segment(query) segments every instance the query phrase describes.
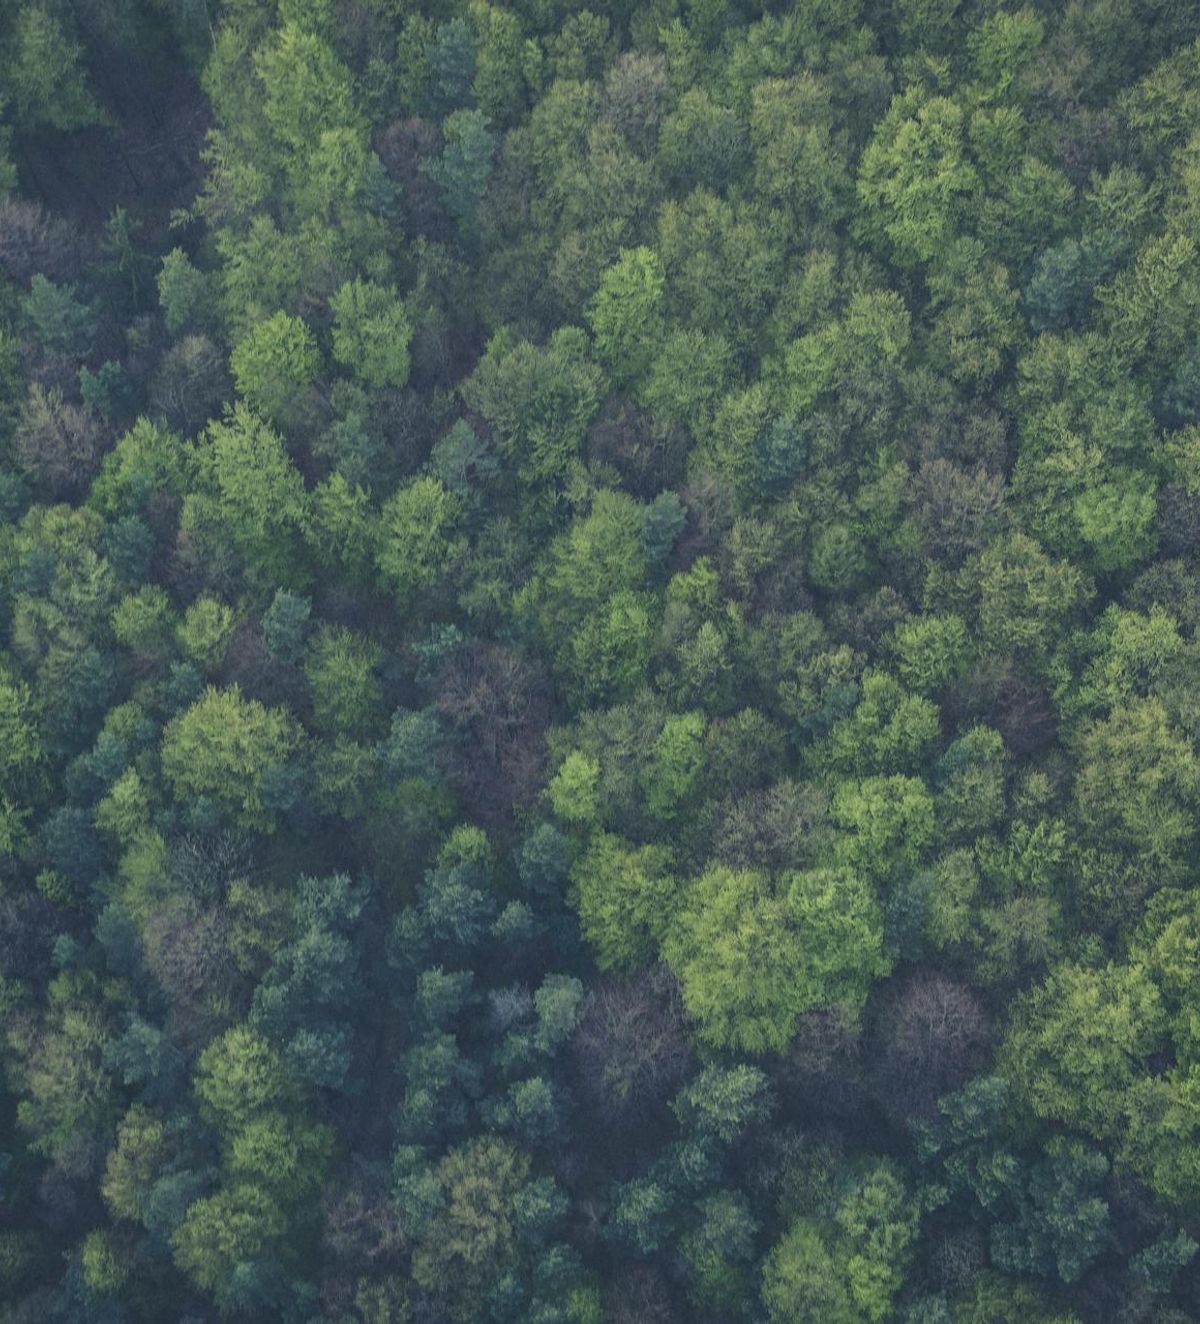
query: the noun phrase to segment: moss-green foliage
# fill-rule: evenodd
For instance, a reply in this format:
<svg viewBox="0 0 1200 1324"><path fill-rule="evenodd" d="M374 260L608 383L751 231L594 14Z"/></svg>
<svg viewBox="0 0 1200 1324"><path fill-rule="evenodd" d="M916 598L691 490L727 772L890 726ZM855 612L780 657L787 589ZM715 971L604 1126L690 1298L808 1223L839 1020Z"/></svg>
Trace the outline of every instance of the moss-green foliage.
<svg viewBox="0 0 1200 1324"><path fill-rule="evenodd" d="M244 699L236 685L227 689L207 688L194 704L169 724L163 736L162 759L163 774L177 796L204 795L227 807L240 825L261 828L269 826L270 816L261 796L264 774L284 763L298 744L298 726L286 709L264 707L259 701Z"/></svg>
<svg viewBox="0 0 1200 1324"><path fill-rule="evenodd" d="M889 969L882 951L881 917L869 888L848 870L817 870L785 875L773 884L764 874L713 867L688 888L663 940L663 956L679 978L685 1003L707 1042L757 1052L784 1049L795 1031L799 1016L810 1009L843 1003L855 1009L862 1004L872 979Z"/></svg>
<svg viewBox="0 0 1200 1324"><path fill-rule="evenodd" d="M1200 1313L1200 913L1195 898L1200 760L1200 8L1186 0L814 0L553 4L543 0L8 0L0 15L0 1322L308 1321L312 1324L1182 1324Z"/></svg>

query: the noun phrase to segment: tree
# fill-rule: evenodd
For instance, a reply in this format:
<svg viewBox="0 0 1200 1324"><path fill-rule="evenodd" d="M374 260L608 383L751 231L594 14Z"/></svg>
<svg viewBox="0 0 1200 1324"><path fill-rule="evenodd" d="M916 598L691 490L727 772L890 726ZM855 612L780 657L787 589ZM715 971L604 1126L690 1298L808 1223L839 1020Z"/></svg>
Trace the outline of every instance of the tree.
<svg viewBox="0 0 1200 1324"><path fill-rule="evenodd" d="M266 94L260 111L279 144L296 159L298 169L306 154L318 146L323 133L344 129L357 132L362 124L352 102L353 78L321 36L292 21L279 28L255 53L254 63Z"/></svg>
<svg viewBox="0 0 1200 1324"><path fill-rule="evenodd" d="M807 459L808 437L796 418L786 415L773 420L756 435L751 450L751 473L756 490L763 497L773 500L783 496L803 470Z"/></svg>
<svg viewBox="0 0 1200 1324"><path fill-rule="evenodd" d="M1032 538L1016 533L1009 538L995 541L977 559L979 625L985 647L1041 662L1054 641L1090 596L1089 587L1080 572L1068 562L1051 560Z"/></svg>
<svg viewBox="0 0 1200 1324"><path fill-rule="evenodd" d="M772 1248L763 1266L762 1297L772 1324L797 1324L806 1319L819 1319L830 1324L860 1324L862 1317L853 1307L845 1282L838 1273L816 1225L812 1220L802 1219L794 1222L783 1238Z"/></svg>
<svg viewBox="0 0 1200 1324"><path fill-rule="evenodd" d="M514 1220L516 1199L529 1174L529 1159L509 1141L494 1137L481 1137L449 1152L438 1166L437 1175L442 1197L441 1208L428 1224L413 1253L412 1272L417 1284L448 1299L453 1318L466 1320L474 1316L488 1287L516 1260L517 1248Z"/></svg>
<svg viewBox="0 0 1200 1324"><path fill-rule="evenodd" d="M1196 309L1200 304L1200 254L1192 237L1186 234L1169 234L1145 244L1133 265L1117 275L1111 284L1099 287L1096 297L1106 318L1111 342L1125 360L1143 361L1157 377L1173 366L1190 342Z"/></svg>
<svg viewBox="0 0 1200 1324"><path fill-rule="evenodd" d="M99 466L104 437L104 428L100 419L88 408L67 403L61 391L54 389L47 392L33 383L13 439L18 466L42 497L53 500L70 499L87 487Z"/></svg>
<svg viewBox="0 0 1200 1324"><path fill-rule="evenodd" d="M1157 537L1154 525L1157 511L1154 482L1150 476L1134 470L1117 471L1110 481L1091 486L1075 500L1074 511L1081 538L1089 550L1088 564L1099 574L1128 571L1151 557L1156 549Z"/></svg>
<svg viewBox="0 0 1200 1324"><path fill-rule="evenodd" d="M837 1205L829 1222L800 1217L770 1252L763 1266L763 1298L773 1324L787 1324L809 1318L829 1319L840 1324L878 1324L888 1316L908 1262L916 1230L916 1214L895 1167L882 1160L861 1173Z"/></svg>
<svg viewBox="0 0 1200 1324"><path fill-rule="evenodd" d="M409 377L409 344L413 334L407 311L394 289L358 280L343 285L329 302L334 319L332 346L334 359L349 370L369 388L404 387Z"/></svg>
<svg viewBox="0 0 1200 1324"><path fill-rule="evenodd" d="M1079 761L1074 790L1074 808L1086 842L1126 857L1139 873L1149 871L1158 883L1177 880L1193 839L1195 806L1200 790L1200 767L1188 742L1172 727L1160 699L1146 698L1118 706L1109 717L1089 724L1081 735Z"/></svg>
<svg viewBox="0 0 1200 1324"><path fill-rule="evenodd" d="M45 755L35 703L29 686L18 677L3 677L0 681L0 852L13 854L23 841L26 833L25 823L31 811L29 800L41 782Z"/></svg>
<svg viewBox="0 0 1200 1324"><path fill-rule="evenodd" d="M1120 1123L1123 1096L1163 1039L1164 1017L1159 994L1144 972L1136 967L1111 965L1098 969L1065 964L1052 971L1046 982L1018 1000L1000 1056L1003 1071L1021 1092L1037 1117L1056 1120L1104 1140L1111 1136Z"/></svg>
<svg viewBox="0 0 1200 1324"><path fill-rule="evenodd" d="M69 285L57 285L39 273L32 277L28 294L22 299L21 310L24 318L44 353L80 357L85 354L96 332L97 317L94 309L80 300L77 288Z"/></svg>
<svg viewBox="0 0 1200 1324"><path fill-rule="evenodd" d="M373 640L336 627L324 627L317 632L309 647L305 668L312 696L314 726L328 736L343 734L356 738L367 736L377 729L383 717L381 689L374 671L382 659L382 650Z"/></svg>
<svg viewBox="0 0 1200 1324"><path fill-rule="evenodd" d="M659 137L657 159L668 181L684 189L698 186L721 192L738 179L750 163L750 147L746 125L735 109L719 103L704 87L693 87L684 91L675 108L663 120Z"/></svg>
<svg viewBox="0 0 1200 1324"><path fill-rule="evenodd" d="M383 585L394 595L402 608L407 608L431 590L445 574L455 548L452 538L460 513L459 501L434 477L419 477L396 491L380 511L375 562Z"/></svg>
<svg viewBox="0 0 1200 1324"><path fill-rule="evenodd" d="M21 120L30 127L43 124L60 131L74 130L105 122L106 116L97 103L89 86L82 60L83 49L63 28L62 23L47 4L25 4L16 10L13 28L7 38L8 59L4 61L4 81L6 94L11 97Z"/></svg>
<svg viewBox="0 0 1200 1324"><path fill-rule="evenodd" d="M521 21L514 12L478 1L470 9L471 22L475 32L475 66L471 89L477 104L492 123L507 128L512 126L526 108L529 92L537 88L541 80L540 51L535 53L527 43Z"/></svg>
<svg viewBox="0 0 1200 1324"><path fill-rule="evenodd" d="M574 520L568 531L550 545L544 569L521 596L536 612L546 638L553 645L571 636L588 614L609 603L622 592L640 588L646 573L645 549L642 539L642 508L623 492L602 490L595 494L588 516Z"/></svg>
<svg viewBox="0 0 1200 1324"><path fill-rule="evenodd" d="M573 328L559 328L543 350L502 331L493 336L475 370L462 386L463 400L485 418L492 427L501 452L517 464L519 477L526 483L562 482L582 445L585 433L599 406L602 380L599 370L586 357L586 334Z"/></svg>
<svg viewBox="0 0 1200 1324"><path fill-rule="evenodd" d="M652 613L655 605L648 595L626 590L613 594L609 601L587 615L570 639L568 657L563 661L573 689L581 703L619 700L630 697L643 681L653 649Z"/></svg>
<svg viewBox="0 0 1200 1324"><path fill-rule="evenodd" d="M190 436L200 432L209 421L220 414L230 394L230 381L224 356L210 338L204 335L185 335L166 352L149 384L148 411L155 421Z"/></svg>
<svg viewBox="0 0 1200 1324"><path fill-rule="evenodd" d="M926 97L919 88L897 97L864 151L860 165L857 188L867 224L887 237L898 264L908 267L931 260L958 232L967 198L979 188L978 177L965 152L963 110L946 97Z"/></svg>
<svg viewBox="0 0 1200 1324"><path fill-rule="evenodd" d="M893 1165L885 1160L874 1165L840 1202L834 1216L851 1298L864 1318L874 1324L886 1318L902 1281L916 1231L916 1212L910 1202L901 1177Z"/></svg>
<svg viewBox="0 0 1200 1324"><path fill-rule="evenodd" d="M683 1127L694 1134L712 1137L725 1144L732 1143L751 1127L768 1119L772 1102L765 1073L745 1064L727 1070L717 1067L707 1067L678 1094L671 1107Z"/></svg>
<svg viewBox="0 0 1200 1324"><path fill-rule="evenodd" d="M153 1185L170 1154L166 1124L142 1105L135 1105L122 1118L117 1131L116 1145L108 1154L102 1188L104 1198L113 1214L119 1218L140 1221L145 1215Z"/></svg>
<svg viewBox="0 0 1200 1324"><path fill-rule="evenodd" d="M765 874L714 866L683 892L677 913L667 929L662 946L664 958L680 980L685 1006L698 1023L698 1036L713 1045L737 1047L752 1052L781 1051L793 1036L800 1016L811 1009L841 1002L861 1006L872 980L890 968L882 949L882 918L874 898L863 882L847 870L813 870L784 876L774 888Z"/></svg>
<svg viewBox="0 0 1200 1324"><path fill-rule="evenodd" d="M639 400L650 415L662 424L687 428L694 434L702 432L709 422L717 402L733 382L735 375L733 352L729 343L722 334L693 330L682 330L669 333L660 345L639 392Z"/></svg>
<svg viewBox="0 0 1200 1324"><path fill-rule="evenodd" d="M640 247L623 251L617 262L605 271L587 314L594 335L598 356L618 382L634 383L643 375L656 351L663 333L662 306L664 279L661 263L652 249Z"/></svg>
<svg viewBox="0 0 1200 1324"><path fill-rule="evenodd" d="M916 772L925 760L927 751L939 735L938 711L933 703L919 696L906 694L902 686L885 673L870 670L862 676L860 701L851 715L834 724L825 746L814 749L813 757L844 773L902 774Z"/></svg>
<svg viewBox="0 0 1200 1324"><path fill-rule="evenodd" d="M313 336L304 322L281 311L253 326L237 343L231 356L230 365L237 390L253 409L271 421L285 425L296 418L321 367L320 355Z"/></svg>
<svg viewBox="0 0 1200 1324"><path fill-rule="evenodd" d="M283 765L298 747L299 733L294 719L282 708L266 708L256 700L244 700L237 685L222 690L210 686L188 710L171 721L164 732L162 754L163 773L178 795L210 796L241 826L269 831L273 820L262 799L266 773Z"/></svg>
<svg viewBox="0 0 1200 1324"><path fill-rule="evenodd" d="M656 741L643 778L647 809L654 817L669 821L679 814L694 793L704 770L705 752L704 746L707 724L701 714L693 712L667 717Z"/></svg>
<svg viewBox="0 0 1200 1324"><path fill-rule="evenodd" d="M203 328L209 325L215 311L211 278L196 267L182 248L175 248L163 257L157 280L157 292L168 331L176 335L185 330Z"/></svg>
<svg viewBox="0 0 1200 1324"><path fill-rule="evenodd" d="M1006 806L1006 783L1009 769L1007 755L1000 733L981 726L972 728L949 747L937 764L938 795L936 801L936 815L940 833L948 839L959 838L967 839L1000 825Z"/></svg>
<svg viewBox="0 0 1200 1324"><path fill-rule="evenodd" d="M451 113L443 123L444 147L441 156L424 164L425 173L443 190L444 205L465 237L474 235L477 209L491 173L496 140L489 128L486 115L480 110L459 109Z"/></svg>
<svg viewBox="0 0 1200 1324"><path fill-rule="evenodd" d="M249 1120L233 1135L229 1150L228 1169L235 1181L251 1185L269 1194L284 1211L295 1210L316 1196L323 1184L333 1137L327 1126L303 1124L276 1110L268 1110Z"/></svg>
<svg viewBox="0 0 1200 1324"><path fill-rule="evenodd" d="M989 1019L969 986L931 970L917 972L884 997L884 1009L878 1025L879 1044L876 1069L877 1091L882 1106L894 1117L905 1119L935 1112L938 1100L954 1091L980 1059L988 1043Z"/></svg>
<svg viewBox="0 0 1200 1324"><path fill-rule="evenodd" d="M870 878L880 881L894 880L912 872L918 864L925 849L933 840L935 827L934 799L919 779L901 776L887 776L840 782L835 789L831 806L833 820L843 831L835 841L835 852L840 862Z"/></svg>
<svg viewBox="0 0 1200 1324"><path fill-rule="evenodd" d="M609 833L597 832L571 869L573 898L579 911L582 932L595 949L596 962L602 970L631 970L650 961L669 925L677 884L671 872L671 855L666 847L651 845L636 848Z"/></svg>
<svg viewBox="0 0 1200 1324"><path fill-rule="evenodd" d="M239 1277L245 1269L270 1262L279 1253L287 1228L284 1216L267 1192L253 1185L242 1183L221 1190L190 1205L171 1239L176 1263L201 1289L214 1293L219 1303L231 1304L235 1300Z"/></svg>
<svg viewBox="0 0 1200 1324"><path fill-rule="evenodd" d="M758 1225L744 1199L732 1191L719 1191L701 1201L699 1225L681 1240L681 1250L692 1276L694 1297L702 1305L736 1310L745 1306L749 1292L745 1264L752 1258Z"/></svg>
<svg viewBox="0 0 1200 1324"><path fill-rule="evenodd" d="M1018 294L1010 288L1008 270L997 263L989 262L980 241L960 240L947 251L930 277L930 289L938 313L932 329L931 346L935 362L949 370L954 379L977 390L988 388L1004 369L1020 335L1021 328L1017 310Z"/></svg>
<svg viewBox="0 0 1200 1324"><path fill-rule="evenodd" d="M890 972L890 962L883 953L882 922L876 901L867 886L848 871L837 869L816 869L784 875L789 919L804 934L801 962L795 978L806 1009L840 1003L857 1008L865 1001L872 980Z"/></svg>
<svg viewBox="0 0 1200 1324"><path fill-rule="evenodd" d="M288 1100L291 1086L282 1058L266 1039L246 1025L237 1025L209 1042L198 1059L194 1079L194 1090L205 1115L224 1131L231 1133L276 1104Z"/></svg>
<svg viewBox="0 0 1200 1324"><path fill-rule="evenodd" d="M363 993L356 940L360 931L356 927L368 897L368 887L354 884L345 873L323 878L302 877L298 883L290 917L291 940L276 944L270 967L260 981L251 1001L250 1024L282 1047L289 1072L300 1082L337 1089L344 1085L350 1065L353 1031L344 1016L358 1006Z"/></svg>
<svg viewBox="0 0 1200 1324"><path fill-rule="evenodd" d="M146 585L135 593L126 595L114 610L112 619L114 635L118 642L129 648L142 659L148 661L160 660L170 651L176 624L176 616L166 592L157 585Z"/></svg>
<svg viewBox="0 0 1200 1324"><path fill-rule="evenodd" d="M71 1161L71 1156L112 1125L118 1112L112 1080L103 1068L103 1052L109 1036L102 1010L80 996L63 998L63 983L70 984L60 976L60 1003L37 1041L27 1046L27 1056L19 1074L23 1095L16 1108L17 1121L29 1135L31 1149L51 1159Z"/></svg>
<svg viewBox="0 0 1200 1324"><path fill-rule="evenodd" d="M648 1256L661 1248L666 1239L668 1220L672 1210L672 1196L664 1183L649 1176L618 1184L614 1192L612 1222L614 1231L621 1240L631 1244L643 1256Z"/></svg>
<svg viewBox="0 0 1200 1324"><path fill-rule="evenodd" d="M285 589L277 589L270 606L264 614L262 624L264 640L271 653L282 660L293 664L299 662L309 626L312 606L311 599Z"/></svg>
<svg viewBox="0 0 1200 1324"><path fill-rule="evenodd" d="M249 569L265 579L287 584L303 578L300 531L306 516L308 502L303 480L277 434L241 403L219 423L212 423L207 432L208 446L202 457L215 485L217 507Z"/></svg>
<svg viewBox="0 0 1200 1324"><path fill-rule="evenodd" d="M901 679L920 695L936 695L952 680L966 670L970 657L970 645L968 632L962 618L953 614L912 617L897 627L892 636L891 647Z"/></svg>
<svg viewBox="0 0 1200 1324"><path fill-rule="evenodd" d="M664 110L669 86L666 60L660 55L631 50L622 53L606 71L602 115L641 156L653 150Z"/></svg>
<svg viewBox="0 0 1200 1324"><path fill-rule="evenodd" d="M851 190L846 162L835 141L831 82L806 73L795 78L764 79L753 88L749 120L750 136L754 151L754 184L757 195L765 202L786 207L791 213L792 225L799 231L815 226L835 224L845 214Z"/></svg>
<svg viewBox="0 0 1200 1324"><path fill-rule="evenodd" d="M625 979L608 978L590 986L572 1042L573 1055L583 1092L598 1122L611 1125L653 1114L681 1079L689 1063L689 1049L678 986L668 971L657 965Z"/></svg>
<svg viewBox="0 0 1200 1324"><path fill-rule="evenodd" d="M212 595L202 595L190 605L176 631L177 643L186 657L208 672L217 670L224 660L235 628L234 610Z"/></svg>
<svg viewBox="0 0 1200 1324"><path fill-rule="evenodd" d="M1200 1075L1194 1065L1175 1068L1161 1075L1142 1077L1134 1081L1124 1101L1127 1117L1127 1127L1120 1146L1119 1159L1122 1167L1135 1173L1168 1205L1180 1209L1191 1209L1195 1206L1194 1184L1200 1169Z"/></svg>

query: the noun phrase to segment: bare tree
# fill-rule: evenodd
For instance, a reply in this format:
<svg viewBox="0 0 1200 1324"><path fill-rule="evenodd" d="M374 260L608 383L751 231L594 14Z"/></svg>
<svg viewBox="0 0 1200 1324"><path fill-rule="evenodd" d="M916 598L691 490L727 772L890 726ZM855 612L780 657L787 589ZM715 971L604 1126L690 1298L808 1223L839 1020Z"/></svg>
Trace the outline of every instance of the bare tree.
<svg viewBox="0 0 1200 1324"><path fill-rule="evenodd" d="M690 1060L684 1010L675 978L664 967L656 967L626 979L606 978L593 987L586 1000L571 1047L582 1094L604 1118L625 1122L632 1117L645 1116L662 1105L684 1079Z"/></svg>
<svg viewBox="0 0 1200 1324"><path fill-rule="evenodd" d="M964 468L945 458L936 458L921 464L912 478L911 491L914 517L930 553L950 565L959 565L967 556L979 551L999 528L1003 515L1005 487L1003 476L978 465L970 469Z"/></svg>
<svg viewBox="0 0 1200 1324"><path fill-rule="evenodd" d="M989 1019L969 987L933 971L917 971L886 996L873 1036L871 1071L877 1097L886 1111L898 1119L933 1112L939 1098L957 1088L976 1065L990 1037Z"/></svg>
<svg viewBox="0 0 1200 1324"><path fill-rule="evenodd" d="M52 499L73 498L82 493L97 472L108 432L101 420L90 409L68 403L58 390L45 391L37 384L33 385L14 439L18 462L41 494Z"/></svg>
<svg viewBox="0 0 1200 1324"><path fill-rule="evenodd" d="M436 706L456 738L446 750L447 770L484 820L496 820L532 798L539 785L544 756L544 733L548 718L547 686L543 672L515 649L502 645L474 643L456 651L449 659L442 674Z"/></svg>
<svg viewBox="0 0 1200 1324"><path fill-rule="evenodd" d="M14 284L24 286L39 272L60 285L77 279L81 272L84 246L80 236L70 222L53 214L38 203L14 198L0 204L0 270Z"/></svg>

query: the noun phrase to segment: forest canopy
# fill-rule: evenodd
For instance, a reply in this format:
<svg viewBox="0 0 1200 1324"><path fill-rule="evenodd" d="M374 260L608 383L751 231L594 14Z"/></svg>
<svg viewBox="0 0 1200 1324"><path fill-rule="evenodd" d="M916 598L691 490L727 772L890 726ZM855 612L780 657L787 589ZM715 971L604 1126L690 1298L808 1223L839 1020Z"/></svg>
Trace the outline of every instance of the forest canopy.
<svg viewBox="0 0 1200 1324"><path fill-rule="evenodd" d="M1200 1318L1200 55L1195 0L427 0L11 0L0 8L0 1324L1187 1324Z"/></svg>

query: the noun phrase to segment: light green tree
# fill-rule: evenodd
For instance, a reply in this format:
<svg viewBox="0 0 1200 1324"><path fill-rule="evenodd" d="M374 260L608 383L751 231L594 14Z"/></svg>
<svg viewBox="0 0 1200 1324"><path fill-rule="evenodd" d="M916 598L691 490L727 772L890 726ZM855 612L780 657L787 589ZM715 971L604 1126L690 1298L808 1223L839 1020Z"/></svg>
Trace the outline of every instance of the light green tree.
<svg viewBox="0 0 1200 1324"><path fill-rule="evenodd" d="M204 1116L230 1136L251 1120L290 1098L291 1083L281 1055L263 1036L246 1024L238 1024L209 1042L199 1056L194 1075L194 1090Z"/></svg>
<svg viewBox="0 0 1200 1324"><path fill-rule="evenodd" d="M1121 1124L1124 1096L1150 1058L1163 1044L1165 1017L1159 993L1145 973L1137 967L1110 965L1098 969L1066 964L1055 969L1043 984L1018 999L1000 1055L1000 1068L1038 1117L1059 1122L1101 1139L1111 1137Z"/></svg>
<svg viewBox="0 0 1200 1324"><path fill-rule="evenodd" d="M668 925L678 889L668 849L660 845L634 846L609 833L595 832L587 848L571 869L572 895L579 912L582 932L593 948L598 966L603 969L631 970L651 960Z"/></svg>
<svg viewBox="0 0 1200 1324"><path fill-rule="evenodd" d="M374 640L340 627L325 627L317 632L310 646L305 668L313 703L313 724L318 731L329 736L343 735L358 739L367 736L379 725L383 718L382 693L374 670L382 659L382 649Z"/></svg>
<svg viewBox="0 0 1200 1324"><path fill-rule="evenodd" d="M784 876L774 888L764 873L713 866L684 891L662 944L663 957L679 978L686 1006L698 1023L698 1036L710 1044L753 1052L782 1051L787 1045L803 1012L841 1002L856 1006L864 1000L871 981L890 967L882 951L882 918L870 889L848 870L816 870Z"/></svg>
<svg viewBox="0 0 1200 1324"><path fill-rule="evenodd" d="M162 738L162 771L178 796L208 796L222 806L240 826L270 831L272 819L262 799L262 781L268 770L284 763L297 747L301 733L293 717L282 708L266 708L256 700L244 700L237 685L224 689L209 687L195 704L168 724Z"/></svg>
<svg viewBox="0 0 1200 1324"><path fill-rule="evenodd" d="M334 316L332 343L334 359L370 388L403 387L408 381L410 363L409 351L412 329L406 309L394 289L357 279L343 284L329 302Z"/></svg>
<svg viewBox="0 0 1200 1324"><path fill-rule="evenodd" d="M16 8L13 27L6 39L6 57L1 65L5 95L13 102L20 121L29 126L44 125L64 132L105 122L106 117L89 87L83 63L83 48L70 37L49 4L29 3Z"/></svg>
<svg viewBox="0 0 1200 1324"><path fill-rule="evenodd" d="M227 1300L234 1272L276 1252L286 1233L287 1222L280 1208L265 1190L251 1184L237 1184L197 1201L189 1207L171 1239L176 1263L201 1289L216 1294L218 1301Z"/></svg>
<svg viewBox="0 0 1200 1324"><path fill-rule="evenodd" d="M320 354L314 338L303 320L280 311L253 326L238 342L231 356L230 364L237 391L254 409L273 422L284 424L296 418L306 399L306 393L318 376L321 366Z"/></svg>
<svg viewBox="0 0 1200 1324"><path fill-rule="evenodd" d="M863 153L859 169L858 196L870 225L887 237L897 262L906 267L931 260L956 236L968 198L980 187L978 177L966 154L964 113L956 103L944 97L927 97L921 89L915 89L896 98Z"/></svg>
<svg viewBox="0 0 1200 1324"><path fill-rule="evenodd" d="M660 260L652 249L641 247L623 251L618 260L604 272L599 287L588 308L587 316L594 335L597 353L617 381L635 382L646 370L657 350L663 334L662 308L664 277Z"/></svg>
<svg viewBox="0 0 1200 1324"><path fill-rule="evenodd" d="M392 593L402 608L407 608L419 597L432 589L450 569L455 548L453 534L461 511L458 500L433 476L421 476L397 490L381 509L378 528L375 561L382 585Z"/></svg>
<svg viewBox="0 0 1200 1324"><path fill-rule="evenodd" d="M301 531L307 515L308 500L302 475L293 463L278 435L246 406L239 403L223 421L209 426L207 448L201 455L213 483L219 513L252 572L275 583L294 584L305 575Z"/></svg>

